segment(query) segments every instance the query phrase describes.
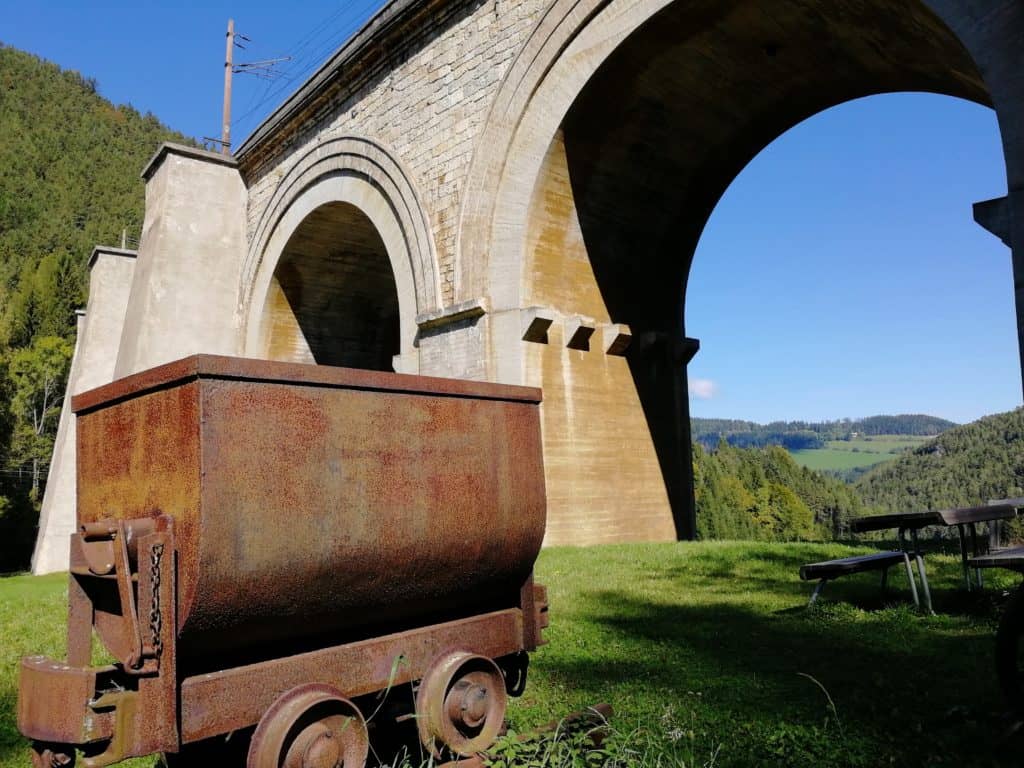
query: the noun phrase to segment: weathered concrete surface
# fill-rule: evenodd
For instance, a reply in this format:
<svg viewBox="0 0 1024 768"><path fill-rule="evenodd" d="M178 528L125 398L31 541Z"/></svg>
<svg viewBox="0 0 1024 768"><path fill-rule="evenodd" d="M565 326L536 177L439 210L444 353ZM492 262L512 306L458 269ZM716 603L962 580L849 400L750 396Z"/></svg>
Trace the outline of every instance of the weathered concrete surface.
<svg viewBox="0 0 1024 768"><path fill-rule="evenodd" d="M237 306L237 289L240 264L245 245L244 214L247 193L232 159L220 155L164 143L143 173L146 183L146 211L135 272L114 374L120 377L196 353L238 354L239 348Z"/></svg>
<svg viewBox="0 0 1024 768"><path fill-rule="evenodd" d="M78 314L76 343L64 402L69 404L71 396L112 381L136 262L136 252L112 247L96 247L89 261L90 276L87 310ZM39 574L67 570L69 555L69 536L76 527L76 436L75 419L69 407L63 407L61 414L41 510L39 532L32 560L32 573Z"/></svg>
<svg viewBox="0 0 1024 768"><path fill-rule="evenodd" d="M494 0L394 0L268 119L237 151L237 170L217 156L176 149L159 155L147 187L147 221L117 368L119 374L195 351L238 351L251 356L371 364L410 372L545 386L543 418L549 511L548 544L692 535L694 529L686 365L695 348L685 328L685 294L697 239L720 195L750 159L791 125L849 99L895 90L925 90L969 99L996 109L1007 162L1008 195L996 228L1012 243L1021 346L1024 339L1024 6L1015 0Z"/></svg>
<svg viewBox="0 0 1024 768"><path fill-rule="evenodd" d="M549 308L545 316L553 320L542 337L524 331L525 349L523 382L544 389L543 427L549 518L547 541L564 544L662 540L675 538L671 506L659 468L657 453L626 356L607 354L597 329L612 325L609 313L589 257L579 221L563 140L560 134L553 140L541 169L526 231L525 305Z"/></svg>

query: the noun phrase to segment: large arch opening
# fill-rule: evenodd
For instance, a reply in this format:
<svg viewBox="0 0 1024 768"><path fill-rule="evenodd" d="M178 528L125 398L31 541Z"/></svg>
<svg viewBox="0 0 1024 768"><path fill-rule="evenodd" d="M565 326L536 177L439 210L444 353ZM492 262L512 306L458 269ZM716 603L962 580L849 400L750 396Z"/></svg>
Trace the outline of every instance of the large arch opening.
<svg viewBox="0 0 1024 768"><path fill-rule="evenodd" d="M688 367L693 415L769 422L801 419L812 422L885 413L926 413L965 423L996 410L1009 410L1019 405L1020 391L1009 253L1005 245L970 219L970 202L1006 195L1005 168L994 111L953 97L921 93L877 95L848 102L811 117L776 139L741 171L715 207L701 236L688 278L685 327L702 340L701 352Z"/></svg>
<svg viewBox="0 0 1024 768"><path fill-rule="evenodd" d="M631 10L610 8L591 22L595 34L561 58L579 65L605 40L618 36L622 40L601 59L581 89L569 91L556 63L527 110L511 146L546 146L525 200L525 236L520 244L496 239L494 251L520 263L519 305L550 307L563 317L592 317L594 327L627 327L631 340L625 354L610 354L593 342L587 356L574 353L566 338L549 340L548 349L527 351L527 381L545 386L550 541L582 543L601 539L579 534L582 516L619 520L628 538L659 538L667 522L679 538L695 533L686 364L697 346L686 337L684 304L691 261L704 225L724 190L756 154L789 128L830 107L864 96L897 91L929 91L991 105L989 93L974 60L952 30L923 2L820 2L816 0L738 0L726 3L670 3L624 33ZM506 232L505 211L516 212L516 163L504 175L496 206L494 232ZM964 216L969 218L971 200L964 200ZM498 261L491 274L508 267Z"/></svg>
<svg viewBox="0 0 1024 768"><path fill-rule="evenodd" d="M305 217L287 240L274 269L268 290L264 313L265 348L262 353L267 359L387 371L393 370L393 358L400 354L400 326L399 297L394 274L384 241L371 220L357 206L344 202L330 202L319 206Z"/></svg>
<svg viewBox="0 0 1024 768"><path fill-rule="evenodd" d="M884 462L916 438L871 435L871 426L834 425L839 442L823 438L818 452L795 435L784 435L780 422L820 423L882 415L923 414L962 423L1020 406L1020 383L1009 252L1001 242L970 219L970 202L1006 194L1005 166L994 111L962 99L923 93L882 94L848 102L815 115L779 137L744 168L715 207L702 233L688 278L685 325L702 340L701 352L688 367L692 416L773 423L771 442L785 445L796 463L841 476L855 491L844 501L827 505L807 498L816 522L837 538L847 536L853 496L872 506L880 501L855 481L871 465ZM721 494L721 466L759 458L717 449L727 424L694 420L695 466L696 525L702 539L759 535L754 519L766 520L744 502L745 494L727 495L744 483L759 487L750 473L738 473L741 482ZM772 535L813 537L808 519L792 517ZM965 490L963 500L943 501L940 492L903 503L925 507L973 502L975 490ZM890 420L896 433L915 432L930 419ZM789 465L774 451L758 457L772 464L776 480ZM833 499L842 499L849 489L821 482ZM764 444L738 435L728 439L734 445Z"/></svg>

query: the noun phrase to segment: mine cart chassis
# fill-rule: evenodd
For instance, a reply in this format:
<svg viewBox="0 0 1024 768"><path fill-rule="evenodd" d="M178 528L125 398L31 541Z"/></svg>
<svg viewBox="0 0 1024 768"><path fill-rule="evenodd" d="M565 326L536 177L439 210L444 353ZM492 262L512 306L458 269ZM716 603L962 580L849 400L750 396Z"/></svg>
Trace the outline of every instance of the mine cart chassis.
<svg viewBox="0 0 1024 768"><path fill-rule="evenodd" d="M529 576L520 590L519 606L400 632L179 679L176 661L176 552L172 518L161 516L86 524L72 537L69 585L68 658L66 663L38 656L22 659L18 712L18 728L33 741L33 765L49 768L74 764L77 748L83 768L99 768L133 756L179 752L183 746L256 725L247 760L247 768L303 768L315 765L362 766L367 750L366 723L351 699L419 680L414 712L421 741L434 756L474 754L492 744L504 717L506 695L519 695L525 686L526 654L542 643L541 631L547 624L547 592ZM115 660L111 665L90 666L93 627L101 632Z"/></svg>

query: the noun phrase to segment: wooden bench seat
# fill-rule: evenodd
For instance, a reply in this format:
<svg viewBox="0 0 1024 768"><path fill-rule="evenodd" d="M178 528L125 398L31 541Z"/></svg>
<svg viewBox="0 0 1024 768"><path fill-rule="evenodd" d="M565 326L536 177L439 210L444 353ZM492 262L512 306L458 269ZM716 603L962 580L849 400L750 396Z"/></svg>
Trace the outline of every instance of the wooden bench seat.
<svg viewBox="0 0 1024 768"><path fill-rule="evenodd" d="M986 554L972 557L967 560L969 567L976 568L1004 568L1024 572L1024 547L1014 547L994 551Z"/></svg>
<svg viewBox="0 0 1024 768"><path fill-rule="evenodd" d="M813 605L826 582L845 575L878 570L882 571L882 589L884 590L887 584L888 569L894 565L905 564L915 604L919 604L917 592L908 557L903 551L886 551L807 564L800 567L800 578L805 581L818 579L818 583L811 596L808 604Z"/></svg>
<svg viewBox="0 0 1024 768"><path fill-rule="evenodd" d="M800 571L801 580L823 579L830 579L845 575L873 570L887 569L893 565L904 563L904 554L899 551L887 551L872 554L856 556L809 564L801 566Z"/></svg>

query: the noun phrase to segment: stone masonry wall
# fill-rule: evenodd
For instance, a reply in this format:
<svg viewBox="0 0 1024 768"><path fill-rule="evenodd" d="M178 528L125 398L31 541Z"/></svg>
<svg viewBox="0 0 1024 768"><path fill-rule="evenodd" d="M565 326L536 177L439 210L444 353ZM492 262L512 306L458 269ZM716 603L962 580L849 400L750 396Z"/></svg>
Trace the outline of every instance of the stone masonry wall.
<svg viewBox="0 0 1024 768"><path fill-rule="evenodd" d="M319 108L298 133L277 148L273 158L248 173L249 194L248 227L250 240L278 182L284 177L293 161L322 138L345 135L363 136L383 143L409 171L428 216L438 255L444 304L451 304L454 295L455 249L462 189L475 146L502 78L543 11L549 0L487 0L465 6L426 30L402 52L392 52L393 66L384 76L374 77L355 94L333 97Z"/></svg>

